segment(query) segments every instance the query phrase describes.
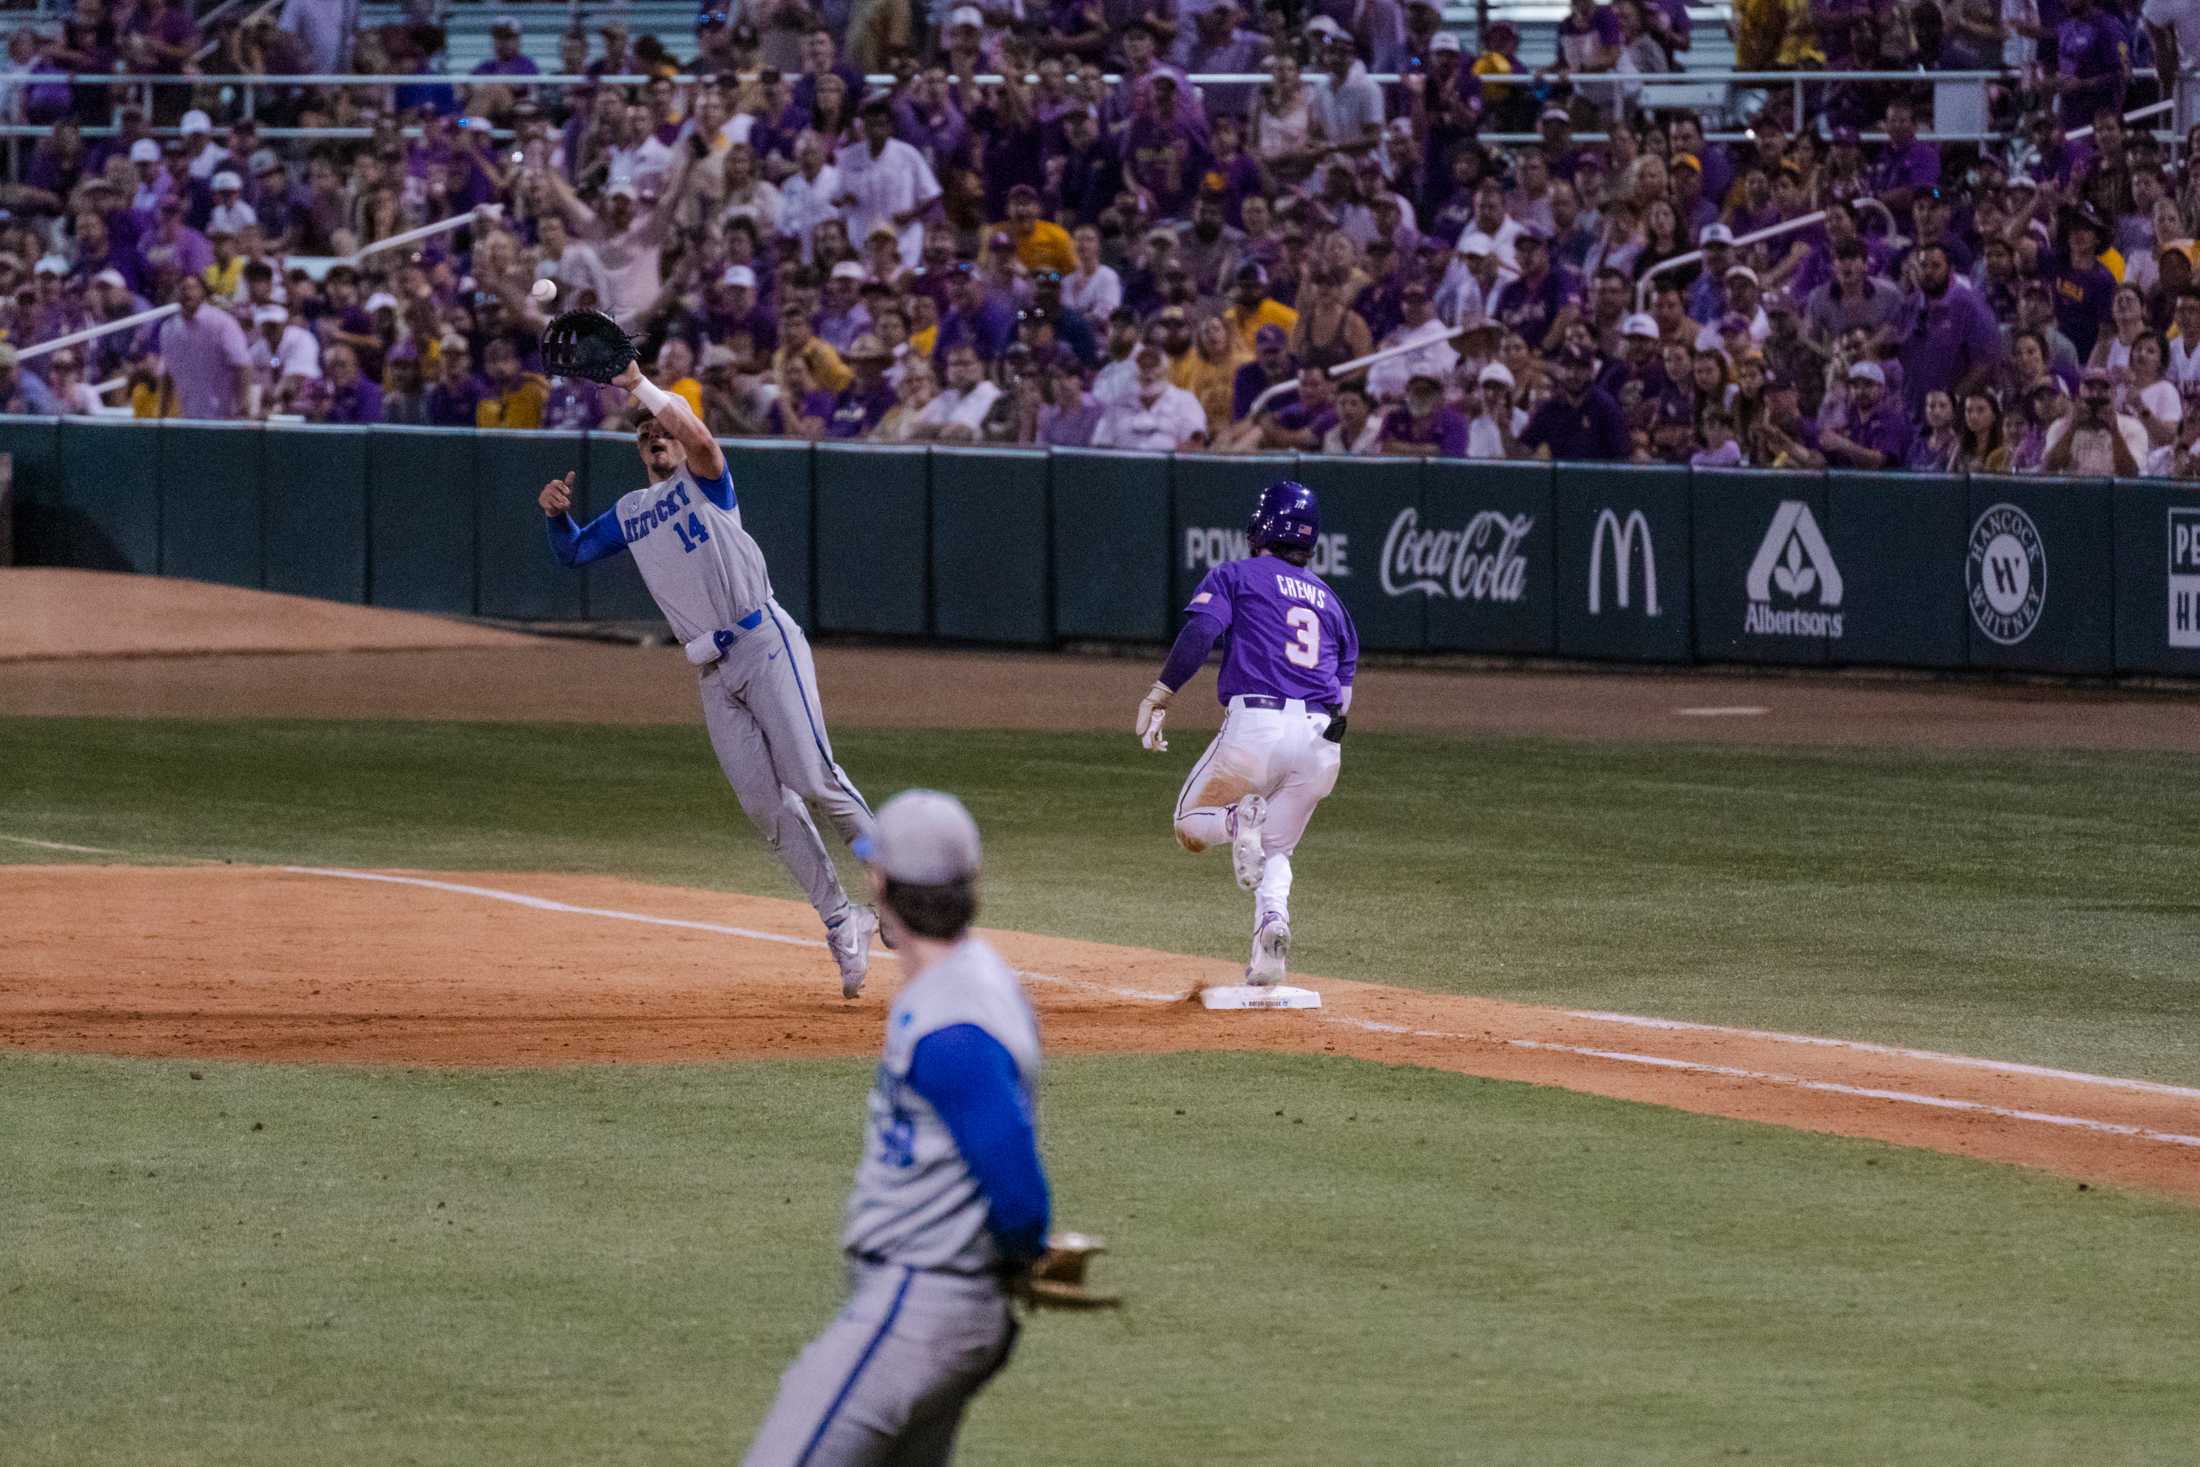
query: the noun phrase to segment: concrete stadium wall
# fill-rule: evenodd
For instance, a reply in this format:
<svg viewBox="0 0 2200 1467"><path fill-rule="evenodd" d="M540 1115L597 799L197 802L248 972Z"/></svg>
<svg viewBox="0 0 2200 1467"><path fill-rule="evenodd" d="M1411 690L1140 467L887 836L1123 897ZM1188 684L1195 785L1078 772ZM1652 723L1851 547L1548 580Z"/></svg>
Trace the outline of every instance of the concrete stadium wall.
<svg viewBox="0 0 2200 1467"><path fill-rule="evenodd" d="M1242 554L1244 518L1265 482L1295 476L1322 490L1326 526L1315 566L1348 599L1370 650L1493 653L1630 661L2012 669L2073 674L2200 675L2200 487L2141 481L1731 471L1294 456L1251 458L727 442L745 521L769 556L779 600L815 630L1029 647L1076 640L1165 641L1207 566ZM548 555L533 498L543 481L577 469L579 509L594 514L639 480L627 436L0 418L0 451L14 456L15 546L20 562L171 575L416 610L528 620L654 619L656 613L627 556L569 573Z"/></svg>

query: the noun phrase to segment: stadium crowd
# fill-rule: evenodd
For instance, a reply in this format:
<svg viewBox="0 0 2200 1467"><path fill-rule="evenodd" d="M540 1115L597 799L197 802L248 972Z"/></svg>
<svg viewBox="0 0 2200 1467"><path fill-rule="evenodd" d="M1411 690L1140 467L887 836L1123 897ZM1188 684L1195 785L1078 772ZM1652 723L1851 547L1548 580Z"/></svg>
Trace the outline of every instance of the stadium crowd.
<svg viewBox="0 0 2200 1467"><path fill-rule="evenodd" d="M659 380L727 436L1899 469L2200 475L2199 180L2182 150L2120 121L2200 48L2196 0L2149 0L2144 18L2098 0L1826 0L1738 8L1742 64L1795 69L1925 68L1914 81L1813 83L1809 127L1791 132L1777 92L1744 143L1709 142L1695 113L1647 108L1646 79L1686 69L1692 26L1683 0L1574 0L1553 66L1526 68L1502 20L1470 49L1427 1L1056 0L1043 8L912 10L906 0L779 0L701 15L685 59L613 22L538 37L553 73L648 81L544 85L519 20L497 22L493 55L465 76L439 70L444 35L423 23L352 31L345 0L290 0L281 16L203 36L184 0L81 0L58 31L15 30L0 88L8 115L49 128L0 192L0 402L10 412L93 412L96 382L122 380L135 415L565 429L624 424L621 393L540 374L538 279L626 324ZM265 87L252 118L222 114L222 89L165 87L107 138L108 90L39 79L79 71L178 72L390 74L386 88ZM2009 63L1994 100L2006 143L1926 143L1933 70ZM173 316L19 361L18 350L172 301ZM260 126L364 128L365 139L277 145ZM466 228L377 253L369 247L421 224L471 214ZM1331 369L1392 346L1413 348L1339 377ZM1823 222L1759 241L1760 231L1823 210ZM288 257L339 257L324 273Z"/></svg>

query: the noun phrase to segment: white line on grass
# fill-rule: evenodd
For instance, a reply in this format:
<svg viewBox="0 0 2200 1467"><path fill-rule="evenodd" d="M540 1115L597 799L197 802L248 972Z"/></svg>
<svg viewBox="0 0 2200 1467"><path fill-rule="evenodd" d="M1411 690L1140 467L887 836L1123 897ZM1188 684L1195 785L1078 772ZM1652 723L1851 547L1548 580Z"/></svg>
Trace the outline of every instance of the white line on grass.
<svg viewBox="0 0 2200 1467"><path fill-rule="evenodd" d="M1797 1045L1834 1048L1956 1066L2052 1079L2187 1099L2200 1099L2200 1089L2142 1080L2099 1075L2021 1063L1980 1058L1862 1041L1775 1032L1599 1011L1570 1010L1570 1017L1650 1029L1717 1034Z"/></svg>
<svg viewBox="0 0 2200 1467"><path fill-rule="evenodd" d="M1504 1042L1515 1048L1563 1053L1592 1058L1773 1084L1787 1087L2013 1119L2200 1149L2200 1136L2158 1131L2139 1126L2001 1106L1947 1097L1868 1087L1672 1058L1523 1039L1511 1039Z"/></svg>
<svg viewBox="0 0 2200 1467"><path fill-rule="evenodd" d="M119 850L0 834L0 839L15 844L41 849L73 853L113 855L127 855L132 853Z"/></svg>
<svg viewBox="0 0 2200 1467"><path fill-rule="evenodd" d="M1677 716L1700 717L1750 717L1767 715L1771 710L1764 706L1747 705L1743 706L1717 706L1681 708L1673 710Z"/></svg>

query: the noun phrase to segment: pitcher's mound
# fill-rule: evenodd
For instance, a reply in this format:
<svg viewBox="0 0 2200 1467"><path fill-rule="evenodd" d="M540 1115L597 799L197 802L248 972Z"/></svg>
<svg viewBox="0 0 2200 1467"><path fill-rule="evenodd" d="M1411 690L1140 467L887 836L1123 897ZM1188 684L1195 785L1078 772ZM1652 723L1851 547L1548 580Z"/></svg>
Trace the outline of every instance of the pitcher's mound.
<svg viewBox="0 0 2200 1467"><path fill-rule="evenodd" d="M328 652L535 646L537 639L440 617L170 578L67 569L23 568L0 570L0 660L241 653Z"/></svg>

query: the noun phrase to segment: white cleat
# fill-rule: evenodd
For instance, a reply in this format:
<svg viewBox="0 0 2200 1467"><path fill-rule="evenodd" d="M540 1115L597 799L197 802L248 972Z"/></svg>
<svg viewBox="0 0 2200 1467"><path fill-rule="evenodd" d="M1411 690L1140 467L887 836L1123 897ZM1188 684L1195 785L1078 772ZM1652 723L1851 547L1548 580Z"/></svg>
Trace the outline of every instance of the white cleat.
<svg viewBox="0 0 2200 1467"><path fill-rule="evenodd" d="M879 927L877 915L870 907L853 906L837 925L828 926L828 944L841 973L843 997L852 1000L859 996L867 976L872 939Z"/></svg>
<svg viewBox="0 0 2200 1467"><path fill-rule="evenodd" d="M1264 917L1254 936L1252 957L1246 972L1246 980L1249 984L1265 987L1274 986L1284 977L1291 940L1291 932L1288 919L1272 912Z"/></svg>
<svg viewBox="0 0 2200 1467"><path fill-rule="evenodd" d="M1263 847L1263 829L1266 811L1266 799L1257 795L1247 795L1238 802L1232 813L1232 857L1235 876L1240 889L1251 891L1257 888L1265 872L1265 855Z"/></svg>

